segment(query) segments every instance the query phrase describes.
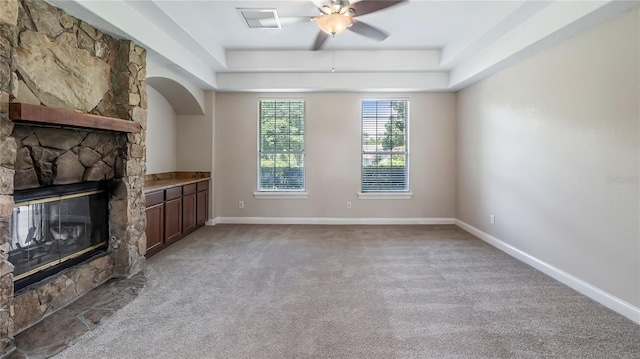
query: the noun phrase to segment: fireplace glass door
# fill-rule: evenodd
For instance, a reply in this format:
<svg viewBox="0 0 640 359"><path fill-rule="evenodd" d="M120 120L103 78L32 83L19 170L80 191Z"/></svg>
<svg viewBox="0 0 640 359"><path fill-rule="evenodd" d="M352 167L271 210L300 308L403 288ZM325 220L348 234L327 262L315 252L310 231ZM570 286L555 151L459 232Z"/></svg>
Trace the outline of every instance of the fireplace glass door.
<svg viewBox="0 0 640 359"><path fill-rule="evenodd" d="M107 242L107 236L108 200L105 192L101 190L47 198L18 203L14 206L11 222L11 240L10 244L9 261L15 266L14 273L14 280L18 280L81 256L98 248L106 246Z"/></svg>

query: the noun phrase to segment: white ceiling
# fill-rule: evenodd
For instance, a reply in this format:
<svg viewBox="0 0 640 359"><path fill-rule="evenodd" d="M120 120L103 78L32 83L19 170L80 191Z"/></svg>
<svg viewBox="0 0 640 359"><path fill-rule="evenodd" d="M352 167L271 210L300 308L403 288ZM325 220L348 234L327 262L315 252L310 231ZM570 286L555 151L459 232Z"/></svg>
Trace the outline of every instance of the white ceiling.
<svg viewBox="0 0 640 359"><path fill-rule="evenodd" d="M284 24L282 29L248 29L235 8L259 8L276 9L280 17L299 16L318 16L319 12L310 0L301 1L210 1L190 2L186 7L184 1L164 1L159 5L190 34L205 47L214 42L225 49L242 50L306 50L310 49L319 30L314 22L291 24ZM506 10L514 7L507 1L464 2L412 1L357 18L392 34L384 42L377 42L348 31L335 37L327 42L325 49L360 50L437 49L462 38L468 33L467 24L473 23L494 17L494 13L502 13ZM153 7L153 2L132 2L133 7L146 10Z"/></svg>
<svg viewBox="0 0 640 359"><path fill-rule="evenodd" d="M319 15L316 5L308 0L269 1L175 0L47 0L52 4L116 36L132 39L147 48L151 62L171 69L204 89L216 89L220 91L451 91L459 89L525 57L638 5L638 1L442 1L414 0L371 14L363 15L357 19L391 34L384 42L377 42L348 31L328 40L322 51L310 51L318 31L315 23L284 24L282 29L248 29L236 8L253 8L276 9L280 17Z"/></svg>

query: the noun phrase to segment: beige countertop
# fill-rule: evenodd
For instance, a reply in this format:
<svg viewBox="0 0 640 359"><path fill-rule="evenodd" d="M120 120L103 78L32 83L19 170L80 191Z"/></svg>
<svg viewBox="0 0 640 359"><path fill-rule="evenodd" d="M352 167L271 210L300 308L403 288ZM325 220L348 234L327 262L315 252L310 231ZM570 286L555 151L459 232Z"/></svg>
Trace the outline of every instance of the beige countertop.
<svg viewBox="0 0 640 359"><path fill-rule="evenodd" d="M208 178L187 178L165 179L149 181L145 181L144 186L144 192L147 193L165 189L173 187L185 185L209 180L211 178L207 177Z"/></svg>

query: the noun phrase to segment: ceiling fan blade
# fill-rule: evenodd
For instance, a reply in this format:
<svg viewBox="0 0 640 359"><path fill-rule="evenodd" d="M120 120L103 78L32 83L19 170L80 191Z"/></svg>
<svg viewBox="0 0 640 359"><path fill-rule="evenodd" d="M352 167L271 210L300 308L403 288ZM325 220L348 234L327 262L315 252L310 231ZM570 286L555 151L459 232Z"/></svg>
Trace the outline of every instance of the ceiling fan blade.
<svg viewBox="0 0 640 359"><path fill-rule="evenodd" d="M366 37L379 41L384 40L390 35L372 26L354 19L351 26L347 28L347 29Z"/></svg>
<svg viewBox="0 0 640 359"><path fill-rule="evenodd" d="M329 35L322 31L319 31L318 35L317 36L313 47L313 51L316 51L320 49L329 37Z"/></svg>
<svg viewBox="0 0 640 359"><path fill-rule="evenodd" d="M310 0L310 1L318 10L322 14L326 14L326 12L322 10L327 6L326 1L320 0Z"/></svg>
<svg viewBox="0 0 640 359"><path fill-rule="evenodd" d="M279 17L279 21L281 25L285 25L311 22L313 18L311 17ZM274 27L278 24L274 18L268 18L259 20L259 21L262 26L269 27Z"/></svg>
<svg viewBox="0 0 640 359"><path fill-rule="evenodd" d="M354 17L364 15L384 9L388 8L392 6L407 2L409 0L362 0L349 6L350 8L354 10Z"/></svg>
<svg viewBox="0 0 640 359"><path fill-rule="evenodd" d="M315 7L319 9L323 7L325 4L326 3L321 0L309 0Z"/></svg>

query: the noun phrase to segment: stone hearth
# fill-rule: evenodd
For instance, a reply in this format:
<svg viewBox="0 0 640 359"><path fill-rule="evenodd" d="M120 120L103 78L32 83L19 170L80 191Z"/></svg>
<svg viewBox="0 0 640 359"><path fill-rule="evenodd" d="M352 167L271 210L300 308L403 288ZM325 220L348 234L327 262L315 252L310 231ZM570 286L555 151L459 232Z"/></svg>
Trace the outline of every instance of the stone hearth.
<svg viewBox="0 0 640 359"><path fill-rule="evenodd" d="M74 302L17 335L15 339L18 350L7 359L20 359L49 357L65 349L83 334L93 329L131 301L136 298L147 282L143 271L131 277L111 279Z"/></svg>
<svg viewBox="0 0 640 359"><path fill-rule="evenodd" d="M116 39L40 0L1 0L0 6L0 357L12 351L18 334L27 330L46 317L52 317L67 305L111 278L129 277L143 270L146 247L143 185L145 170L146 86L146 51L130 41ZM14 293L13 278L14 267L8 260L10 236L10 219L14 203L13 190L106 179L111 181L108 255L91 259ZM42 127L38 125L13 123L8 116L8 102L19 102L118 118L139 123L143 129L138 133L124 133L92 130L87 128Z"/></svg>

